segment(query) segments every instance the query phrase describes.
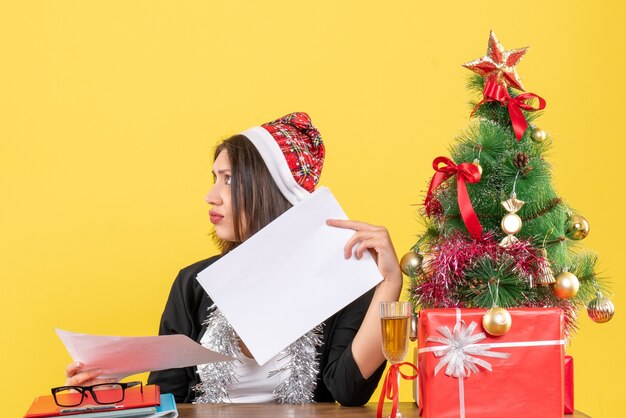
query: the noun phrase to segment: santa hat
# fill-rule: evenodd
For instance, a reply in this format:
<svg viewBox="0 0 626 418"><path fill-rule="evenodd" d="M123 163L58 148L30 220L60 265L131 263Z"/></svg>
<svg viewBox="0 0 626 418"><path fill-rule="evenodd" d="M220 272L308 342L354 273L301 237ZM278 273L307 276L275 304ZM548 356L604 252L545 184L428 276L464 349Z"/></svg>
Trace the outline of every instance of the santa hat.
<svg viewBox="0 0 626 418"><path fill-rule="evenodd" d="M287 115L274 121L247 130L241 133L249 139L259 152L276 184L287 200L294 205L306 199L315 188L319 180L324 160L325 150L320 133L313 125L309 116L301 111Z"/></svg>

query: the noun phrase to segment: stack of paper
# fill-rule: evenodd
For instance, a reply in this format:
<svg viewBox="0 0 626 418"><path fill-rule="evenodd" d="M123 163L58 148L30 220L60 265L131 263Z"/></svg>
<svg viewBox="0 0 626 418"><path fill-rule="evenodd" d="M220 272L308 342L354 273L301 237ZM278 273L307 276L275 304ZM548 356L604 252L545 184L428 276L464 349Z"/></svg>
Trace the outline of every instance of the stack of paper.
<svg viewBox="0 0 626 418"><path fill-rule="evenodd" d="M102 368L104 373L99 377L121 379L130 375L150 371L187 367L213 362L234 360L233 358L213 351L206 348L183 335L177 335L134 337L105 336L77 333L56 329L57 334L61 339L73 360L81 362L89 369Z"/></svg>

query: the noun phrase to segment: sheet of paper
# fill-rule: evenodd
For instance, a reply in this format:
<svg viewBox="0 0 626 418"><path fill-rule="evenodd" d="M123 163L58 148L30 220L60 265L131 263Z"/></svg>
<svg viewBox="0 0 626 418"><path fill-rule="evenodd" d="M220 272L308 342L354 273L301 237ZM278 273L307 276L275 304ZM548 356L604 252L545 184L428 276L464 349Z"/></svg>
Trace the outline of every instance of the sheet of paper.
<svg viewBox="0 0 626 418"><path fill-rule="evenodd" d="M308 199L295 206L219 260L197 275L198 280L231 324L257 361L261 366L300 337L376 285L382 278L374 261L367 251L361 260L344 258L344 246L355 231L326 226L326 219L347 219L346 215L328 188L320 188Z"/></svg>
<svg viewBox="0 0 626 418"><path fill-rule="evenodd" d="M184 335L146 336L136 337L105 336L84 334L55 329L73 360L83 362L88 368L103 368L103 377L114 377L120 379L138 373L168 369L185 367L214 362L234 360L233 358L213 351L206 348Z"/></svg>

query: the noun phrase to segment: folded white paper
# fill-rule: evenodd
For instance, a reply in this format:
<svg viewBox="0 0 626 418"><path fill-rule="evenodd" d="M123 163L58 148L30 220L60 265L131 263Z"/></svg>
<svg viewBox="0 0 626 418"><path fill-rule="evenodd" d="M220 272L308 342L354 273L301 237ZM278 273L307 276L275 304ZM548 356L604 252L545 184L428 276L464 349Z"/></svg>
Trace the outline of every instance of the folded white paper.
<svg viewBox="0 0 626 418"><path fill-rule="evenodd" d="M196 277L244 342L258 363L262 365L300 337L376 285L382 278L374 261L367 250L361 260L344 258L344 246L355 231L331 227L326 224L327 219L347 219L346 215L328 188L320 188L306 200L294 206L274 221L203 271Z"/></svg>
<svg viewBox="0 0 626 418"><path fill-rule="evenodd" d="M55 329L73 360L83 362L89 369L96 368L103 368L103 374L99 377L112 377L120 379L137 373L193 366L200 364L223 361L230 361L234 358L209 350L186 336L178 334L161 336L129 337L94 335L76 333Z"/></svg>

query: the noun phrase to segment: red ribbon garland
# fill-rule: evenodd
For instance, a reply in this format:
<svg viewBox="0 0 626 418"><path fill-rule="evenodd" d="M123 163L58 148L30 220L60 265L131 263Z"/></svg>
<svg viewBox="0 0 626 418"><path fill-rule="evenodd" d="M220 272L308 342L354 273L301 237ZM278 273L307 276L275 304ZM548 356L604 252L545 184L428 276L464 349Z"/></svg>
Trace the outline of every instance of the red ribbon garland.
<svg viewBox="0 0 626 418"><path fill-rule="evenodd" d="M507 89L503 85L488 79L485 83L483 94L484 98L481 102L477 104L471 115L473 115L480 105L486 102L498 101L503 106L507 106L511 120L512 126L517 140L520 141L528 126L526 119L522 112L522 109L528 111L536 111L544 109L546 105L546 101L539 96L533 93L523 93L515 97L510 96ZM537 109L525 101L533 98L538 99L539 103Z"/></svg>
<svg viewBox="0 0 626 418"><path fill-rule="evenodd" d="M457 166L452 160L446 157L441 156L434 159L433 164L433 168L436 172L431 181L428 192L426 197L425 206L428 207L430 202L433 198L434 191L440 184L452 175L456 175L457 185L457 196L460 212L465 225L471 236L475 239L480 239L482 236L482 227L474 210L467 190L466 182L471 183L476 183L480 181L481 176L478 167L472 163L462 163ZM447 165L439 167L440 162Z"/></svg>
<svg viewBox="0 0 626 418"><path fill-rule="evenodd" d="M380 395L377 410L377 418L382 418L382 414L385 397L393 402L391 411L389 417L396 417L398 406L399 393L398 382L398 375L399 375L406 380L413 380L417 378L418 369L415 365L409 362L401 362L403 363L392 364L387 372ZM409 366L415 371L415 375L406 375L400 371L400 367L404 365Z"/></svg>

